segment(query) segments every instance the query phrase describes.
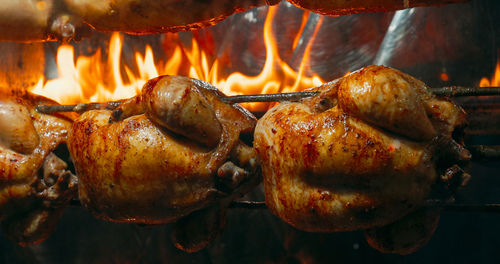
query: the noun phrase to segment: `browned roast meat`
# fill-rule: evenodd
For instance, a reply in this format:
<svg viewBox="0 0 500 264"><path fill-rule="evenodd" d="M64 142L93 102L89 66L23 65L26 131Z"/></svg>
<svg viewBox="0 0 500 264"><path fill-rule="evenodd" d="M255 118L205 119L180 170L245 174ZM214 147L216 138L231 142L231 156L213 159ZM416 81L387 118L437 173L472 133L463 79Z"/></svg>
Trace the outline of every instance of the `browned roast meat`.
<svg viewBox="0 0 500 264"><path fill-rule="evenodd" d="M256 124L254 145L262 166L266 195L266 203L273 213L296 228L308 231L321 232L346 231L384 226L393 222L423 206L433 186L446 167L470 158L469 152L452 138L453 131L465 123L465 114L459 107L449 101L437 98L428 91L426 85L417 79L393 69L381 66L369 66L340 79L315 88L321 91L320 95L297 102L282 103L269 110Z"/></svg>
<svg viewBox="0 0 500 264"><path fill-rule="evenodd" d="M277 4L281 0L164 0L160 1L150 0L125 0L121 1L111 0L5 0L0 7L0 40L26 41L66 40L78 39L90 34L92 27L98 31L119 31L131 34L145 34L194 30L214 25L231 15L254 7ZM377 12L390 11L419 6L443 5L443 4L464 2L468 0L338 0L289 0L296 6L325 15L345 15L363 12Z"/></svg>
<svg viewBox="0 0 500 264"><path fill-rule="evenodd" d="M193 251L201 249L217 236L212 233L225 222L215 216L223 216L226 206L235 198L248 191L260 179L254 151L239 139L241 133L254 131L255 119L251 114L238 106L224 103L220 100L221 93L206 83L180 76L162 76L149 81L144 87L141 94L126 101L116 111L88 111L75 120L69 140L69 147L79 178L79 195L81 203L97 217L110 221L149 224L159 224L173 222L187 216L178 226L176 245L184 250ZM205 233L194 233L188 228L191 222L206 223ZM209 210L220 212L216 214Z"/></svg>
<svg viewBox="0 0 500 264"><path fill-rule="evenodd" d="M1 92L0 97L0 217L4 231L8 237L22 245L37 243L49 236L53 231L61 214L71 199L76 198L77 192L76 177L67 170L67 164L52 153L59 145L66 142L68 132L71 126L71 120L63 117L40 114L33 110L36 104L54 104L49 100L29 94L20 96Z"/></svg>
<svg viewBox="0 0 500 264"><path fill-rule="evenodd" d="M288 1L301 8L325 15L332 16L350 15L351 14L373 12L389 12L408 8L424 6L436 6L454 3L466 2L470 0L443 0L439 1L433 0L288 0Z"/></svg>

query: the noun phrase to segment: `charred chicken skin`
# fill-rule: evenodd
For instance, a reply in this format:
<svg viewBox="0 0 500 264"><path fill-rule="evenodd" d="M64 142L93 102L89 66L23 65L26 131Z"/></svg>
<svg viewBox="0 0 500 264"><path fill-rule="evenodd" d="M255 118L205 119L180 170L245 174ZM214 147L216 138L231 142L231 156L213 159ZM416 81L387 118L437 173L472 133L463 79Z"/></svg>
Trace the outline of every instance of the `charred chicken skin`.
<svg viewBox="0 0 500 264"><path fill-rule="evenodd" d="M165 32L175 32L183 30L195 30L214 25L235 13L244 11L254 7L279 4L280 0L164 0L159 1L151 0L124 0L120 1L112 0L4 0L0 9L0 39L5 40L32 42L36 41L80 39L85 36L90 34L92 28L101 31L120 31L132 34L147 34ZM469 0L302 0L288 0L293 4L304 9L325 15L335 16L352 14L364 12L384 12L420 6L430 6L464 2Z"/></svg>
<svg viewBox="0 0 500 264"><path fill-rule="evenodd" d="M409 8L424 6L442 5L446 4L455 3L466 2L469 0L445 0L441 1L431 0L290 0L288 1L301 8L315 12L324 15L333 16L337 16L371 12L389 12Z"/></svg>
<svg viewBox="0 0 500 264"><path fill-rule="evenodd" d="M363 229L387 225L422 207L439 175L456 162L467 161L470 157L470 153L452 138L453 131L465 123L465 113L450 101L437 98L430 93L424 83L410 76L393 69L381 66L369 66L342 78L315 88L321 91L320 95L297 102L281 103L270 110L257 122L254 145L262 166L266 195L266 202L271 211L285 221L298 229L316 232L330 232ZM408 250L408 246L400 251Z"/></svg>
<svg viewBox="0 0 500 264"><path fill-rule="evenodd" d="M162 76L149 81L144 87L141 94L124 102L114 112L101 110L86 112L75 120L70 137L69 149L79 177L79 195L81 203L96 216L103 219L118 222L157 224L172 222L184 218L179 225L174 240L177 246L188 251L199 250L215 237L212 233L223 226L223 219L206 220L207 217L223 216L223 212L231 200L247 191L260 180L254 150L240 140L240 133L252 133L256 122L250 113L237 106L224 103L219 98L224 95L208 84L197 80L176 76ZM190 223L211 224L210 228L201 228L206 233L190 233ZM213 211L223 211L216 215Z"/></svg>
<svg viewBox="0 0 500 264"><path fill-rule="evenodd" d="M8 237L22 245L37 243L49 236L55 228L57 221L70 200L76 198L77 192L77 178L67 170L67 164L52 152L61 144L66 142L68 132L71 127L71 120L67 118L40 114L33 110L36 104L53 104L53 102L43 98L28 94L19 96L3 92L0 96L0 220L2 220L2 228Z"/></svg>
<svg viewBox="0 0 500 264"><path fill-rule="evenodd" d="M134 34L147 34L163 32L175 32L183 30L195 30L214 25L231 15L254 7L266 5L266 3L276 3L280 0L213 0L209 1L195 0L164 0L160 1L152 0L124 0L120 1L108 0L64 0L65 3L72 12L99 31L121 31Z"/></svg>

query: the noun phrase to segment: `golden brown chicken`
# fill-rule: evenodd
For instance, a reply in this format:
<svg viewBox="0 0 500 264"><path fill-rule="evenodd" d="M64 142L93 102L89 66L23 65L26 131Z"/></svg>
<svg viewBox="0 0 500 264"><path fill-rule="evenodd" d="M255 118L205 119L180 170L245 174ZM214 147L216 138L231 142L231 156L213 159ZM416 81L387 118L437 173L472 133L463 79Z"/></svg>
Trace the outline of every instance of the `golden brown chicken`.
<svg viewBox="0 0 500 264"><path fill-rule="evenodd" d="M103 0L64 0L69 10L99 31L121 31L134 34L147 34L163 32L175 32L183 30L195 30L214 25L231 15L255 7L265 5L268 3L276 4L280 0L213 0L209 1L197 0L164 0L160 1L152 0L127 0L121 1Z"/></svg>
<svg viewBox="0 0 500 264"><path fill-rule="evenodd" d="M68 40L81 38L91 33L91 28L101 31L120 31L132 34L147 34L165 32L174 32L184 30L195 30L214 25L231 15L254 7L277 4L281 0L163 0L159 1L151 0L124 0L120 1L112 0L3 0L0 9L0 40L27 41ZM363 12L372 12L393 11L411 7L439 5L464 2L469 0L320 0L289 0L296 6L325 15L345 15Z"/></svg>
<svg viewBox="0 0 500 264"><path fill-rule="evenodd" d="M453 131L464 124L465 116L461 109L449 101L437 98L428 92L424 83L396 70L381 66L369 66L340 79L318 87L321 93L317 96L298 102L280 104L270 110L257 122L254 146L261 161L266 193L266 202L272 212L291 225L302 230L318 232L329 232L362 229L387 225L412 212L423 205L439 175L456 161L470 159L470 153L452 138Z"/></svg>
<svg viewBox="0 0 500 264"><path fill-rule="evenodd" d="M135 34L147 34L165 32L176 32L182 30L195 30L216 24L234 13L241 12L251 8L268 4L276 4L280 0L214 0L210 1L194 0L181 1L177 0L164 0L160 1L148 0L125 0L121 1L103 0L5 0L0 7L0 39L18 41L77 40L89 34L92 28L100 31L120 31Z"/></svg>
<svg viewBox="0 0 500 264"><path fill-rule="evenodd" d="M432 0L287 0L290 2L299 7L324 15L333 16L337 16L371 12L389 12L408 8L426 6L436 6L454 3L466 2L470 0L444 0L440 1Z"/></svg>
<svg viewBox="0 0 500 264"><path fill-rule="evenodd" d="M86 112L75 121L70 136L69 147L79 178L79 195L81 203L97 217L110 221L149 224L160 224L172 222L188 216L178 223L175 240L178 247L188 251L199 250L215 237L214 232L222 228L224 210L231 200L248 191L259 179L254 150L240 140L240 133L252 133L256 119L241 107L224 103L219 98L224 95L208 84L200 81L178 76L162 76L149 81L144 87L141 94L125 102L113 112L100 110ZM193 223L209 225L205 228L199 227L199 232L191 232Z"/></svg>
<svg viewBox="0 0 500 264"><path fill-rule="evenodd" d="M71 126L71 120L67 118L40 114L34 110L34 106L41 103L46 104L54 104L49 100L29 94L21 95L16 95L1 91L0 98L0 220L2 220L2 227L7 236L22 245L40 242L52 233L61 214L72 198L76 198L77 190L76 177L67 170L67 164L52 152L61 144L66 142L68 132Z"/></svg>
<svg viewBox="0 0 500 264"><path fill-rule="evenodd" d="M63 40L80 39L81 37L90 33L91 28L82 22L81 19L69 13L60 0L3 0L0 9L0 39L6 41L20 41L25 42L55 40Z"/></svg>

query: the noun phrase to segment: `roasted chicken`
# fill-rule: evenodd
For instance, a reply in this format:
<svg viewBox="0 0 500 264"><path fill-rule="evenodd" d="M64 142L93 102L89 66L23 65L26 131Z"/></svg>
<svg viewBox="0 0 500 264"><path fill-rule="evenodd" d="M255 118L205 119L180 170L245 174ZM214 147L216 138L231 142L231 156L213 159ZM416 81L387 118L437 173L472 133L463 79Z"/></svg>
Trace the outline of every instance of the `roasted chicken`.
<svg viewBox="0 0 500 264"><path fill-rule="evenodd" d="M408 8L426 6L430 6L443 5L453 3L467 2L469 0L445 0L441 1L431 0L287 0L295 5L306 10L309 10L324 15L333 16L337 16L371 12L389 12Z"/></svg>
<svg viewBox="0 0 500 264"><path fill-rule="evenodd" d="M259 169L253 149L240 140L240 134L253 132L255 118L248 112L238 106L224 103L219 98L224 95L208 84L197 80L176 76L162 76L151 80L144 86L141 94L124 102L114 111L97 110L86 112L75 120L69 139L69 149L79 177L79 197L82 205L99 218L117 222L152 224L162 224L179 220L174 240L179 248L189 251L199 250L215 237L214 233L222 227L224 211L230 201L248 191L259 181ZM199 227L200 232L193 232L192 223L198 223L209 227Z"/></svg>
<svg viewBox="0 0 500 264"><path fill-rule="evenodd" d="M77 197L77 179L67 168L67 164L53 153L58 146L66 142L68 132L71 127L71 119L66 117L45 115L37 113L33 108L38 104L54 104L49 100L29 94L21 95L16 95L1 91L0 98L0 218L4 232L11 239L22 245L37 243L49 236L55 228L57 221L71 200Z"/></svg>
<svg viewBox="0 0 500 264"><path fill-rule="evenodd" d="M56 40L64 40L79 39L83 36L87 35L91 32L91 28L87 25L83 23L81 19L69 14L63 4L58 0L5 0L0 7L0 39L4 41L17 41L26 42Z"/></svg>
<svg viewBox="0 0 500 264"><path fill-rule="evenodd" d="M276 4L280 0L214 0L210 1L194 0L183 1L175 0L164 0L158 1L146 0L106 1L92 0L6 0L0 8L0 39L4 40L23 41L70 40L74 39L78 40L90 33L92 28L101 31L120 31L133 34L147 34L165 32L174 32L182 30L195 30L214 25L234 13L243 11L253 7L269 4Z"/></svg>
<svg viewBox="0 0 500 264"><path fill-rule="evenodd" d="M354 230L378 227L390 224L423 206L431 192L431 188L454 163L466 162L470 157L469 152L451 136L465 124L465 113L450 101L437 98L430 93L424 83L410 76L393 69L381 66L369 66L340 79L318 87L320 95L297 102L282 103L269 110L258 122L255 131L254 145L262 166L266 195L266 203L273 213L296 228L316 232L328 232Z"/></svg>
<svg viewBox="0 0 500 264"><path fill-rule="evenodd" d="M101 31L120 31L135 34L145 34L165 32L174 32L182 30L195 30L214 25L236 12L241 12L254 7L277 4L281 0L213 0L209 1L195 0L164 0L160 1L146 0L103 1L95 0L5 0L0 7L0 40L27 41L36 41L80 39L91 33L91 28ZM390 11L419 6L443 5L443 4L464 2L468 0L329 0L325 1L315 0L289 0L295 5L311 11L326 15L345 15L363 12L373 12Z"/></svg>
<svg viewBox="0 0 500 264"><path fill-rule="evenodd" d="M195 30L214 25L231 15L254 7L266 5L268 3L276 4L280 0L213 0L209 1L197 0L164 0L160 1L150 0L127 0L123 1L101 0L63 0L68 8L74 14L82 18L84 22L90 25L99 31L121 31L134 34L147 34L163 32L173 32L191 30Z"/></svg>

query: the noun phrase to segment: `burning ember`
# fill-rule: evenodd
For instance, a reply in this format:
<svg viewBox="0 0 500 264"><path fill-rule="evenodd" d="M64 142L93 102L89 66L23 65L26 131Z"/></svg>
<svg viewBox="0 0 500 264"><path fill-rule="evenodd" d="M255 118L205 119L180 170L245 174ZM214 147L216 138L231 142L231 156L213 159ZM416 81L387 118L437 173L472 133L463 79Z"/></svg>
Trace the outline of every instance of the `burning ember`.
<svg viewBox="0 0 500 264"><path fill-rule="evenodd" d="M256 76L250 76L237 72L225 76L219 59L211 60L206 50L193 38L191 48L187 48L179 42L168 59L164 61L155 62L153 51L150 45L146 46L144 53L136 52L135 56L138 72L134 73L131 68L121 63L123 37L118 33L113 33L110 42L107 61L103 60L102 52L99 50L91 56L78 56L75 64L74 48L69 45L62 45L58 48L57 57L58 79L47 80L42 76L36 86L32 88L31 92L48 97L62 104L67 104L108 101L129 98L139 93L146 80L162 75L183 75L209 82L228 95L286 92L296 91L320 85L324 82L318 75L306 76L308 72L308 61L311 44L315 41L313 36L309 42L298 70L296 71L280 58L272 25L278 7L270 7L264 25L263 35L266 51L266 60L261 72ZM247 107L253 110L264 110L268 107L264 104L248 104ZM321 20L315 28L314 37L317 32L321 25ZM303 17L304 25L309 16L307 12ZM302 31L300 29L294 42L295 44Z"/></svg>

